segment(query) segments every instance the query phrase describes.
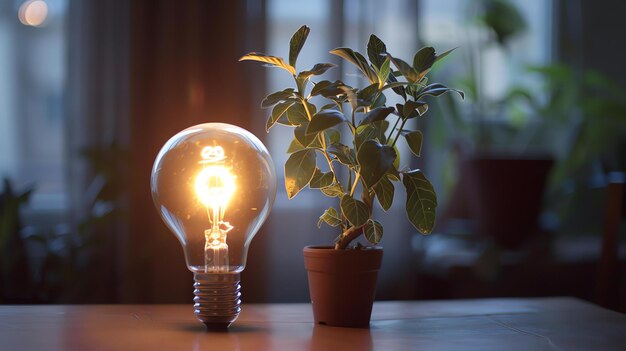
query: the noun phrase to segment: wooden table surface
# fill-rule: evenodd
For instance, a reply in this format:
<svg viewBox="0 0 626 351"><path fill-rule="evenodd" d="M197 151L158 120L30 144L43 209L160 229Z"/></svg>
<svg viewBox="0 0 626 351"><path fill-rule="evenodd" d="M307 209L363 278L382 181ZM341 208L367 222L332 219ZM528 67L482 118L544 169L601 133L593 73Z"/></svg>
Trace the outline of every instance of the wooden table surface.
<svg viewBox="0 0 626 351"><path fill-rule="evenodd" d="M370 330L313 326L310 304L286 304L244 305L241 315L228 332L206 333L203 325L196 321L190 305L72 305L0 306L0 350L260 350L508 350L626 350L626 315L612 312L574 298L540 298L536 299L496 299L402 302L379 302L375 303Z"/></svg>

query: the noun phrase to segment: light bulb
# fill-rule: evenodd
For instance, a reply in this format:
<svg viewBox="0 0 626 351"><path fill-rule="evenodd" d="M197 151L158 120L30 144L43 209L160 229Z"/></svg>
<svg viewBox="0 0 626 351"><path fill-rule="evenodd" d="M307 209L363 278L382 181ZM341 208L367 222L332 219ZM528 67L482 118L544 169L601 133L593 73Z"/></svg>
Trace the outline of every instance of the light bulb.
<svg viewBox="0 0 626 351"><path fill-rule="evenodd" d="M249 132L237 126L221 123L207 123L190 127L178 133L166 142L156 157L151 176L151 187L154 204L165 223L182 245L187 266L194 274L195 314L209 329L228 327L237 317L240 311L240 273L245 268L248 249L251 241L269 214L276 195L276 176L273 162L266 148L259 139Z"/></svg>

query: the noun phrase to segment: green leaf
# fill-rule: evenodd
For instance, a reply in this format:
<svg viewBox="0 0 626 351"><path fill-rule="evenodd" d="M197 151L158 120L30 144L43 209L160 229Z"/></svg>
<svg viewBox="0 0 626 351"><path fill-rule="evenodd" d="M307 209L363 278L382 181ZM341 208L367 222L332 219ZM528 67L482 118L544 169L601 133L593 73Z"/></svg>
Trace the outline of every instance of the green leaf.
<svg viewBox="0 0 626 351"><path fill-rule="evenodd" d="M339 183L334 183L329 186L320 189L323 194L330 197L342 197L345 193L345 192L342 187Z"/></svg>
<svg viewBox="0 0 626 351"><path fill-rule="evenodd" d="M400 96L405 100L407 99L406 90L403 85L404 85L404 82L398 82L396 78L395 78L393 74L389 74L388 78L387 79L388 83L387 86L390 86L395 93ZM396 86L393 85L396 84Z"/></svg>
<svg viewBox="0 0 626 351"><path fill-rule="evenodd" d="M264 98L264 99L261 103L261 108L267 108L272 106L281 101L294 97L294 90L293 88L289 88L284 90L273 93Z"/></svg>
<svg viewBox="0 0 626 351"><path fill-rule="evenodd" d="M372 219L368 219L364 227L364 231L365 237L370 243L374 245L378 244L381 240L383 235L383 226L377 221Z"/></svg>
<svg viewBox="0 0 626 351"><path fill-rule="evenodd" d="M396 157L396 151L390 146L386 145L382 145L378 142L374 140L366 140L360 147L357 154L357 160L360 167L360 174L368 188L372 188L384 175L392 165Z"/></svg>
<svg viewBox="0 0 626 351"><path fill-rule="evenodd" d="M308 122L302 124L294 129L294 136L297 141L303 146L305 147L309 147L315 142L317 138L317 134L306 134L306 131L308 126Z"/></svg>
<svg viewBox="0 0 626 351"><path fill-rule="evenodd" d="M309 123L309 118L307 114L301 101L292 106L287 112L287 118L292 125L300 125L304 123ZM307 107L310 114L313 115L316 113L316 108L314 104L307 102Z"/></svg>
<svg viewBox="0 0 626 351"><path fill-rule="evenodd" d="M367 140L376 139L382 144L386 143L385 133L389 125L389 122L385 120L381 120L379 121L375 121L371 123L363 125L359 125L357 128L357 132L355 140L355 144L357 149Z"/></svg>
<svg viewBox="0 0 626 351"><path fill-rule="evenodd" d="M337 104L333 102L322 106L321 108L322 110L333 109L339 110Z"/></svg>
<svg viewBox="0 0 626 351"><path fill-rule="evenodd" d="M304 149L304 147L295 139L293 139L290 144L287 150L287 153L290 154Z"/></svg>
<svg viewBox="0 0 626 351"><path fill-rule="evenodd" d="M300 95L304 95L305 93L306 88L306 84L310 76L304 76L298 75L296 78L296 84L297 90Z"/></svg>
<svg viewBox="0 0 626 351"><path fill-rule="evenodd" d="M399 58L395 58L388 54L388 56L393 64L394 64L403 76L411 83L415 83L419 82L420 78L419 74L407 63Z"/></svg>
<svg viewBox="0 0 626 351"><path fill-rule="evenodd" d="M387 176L383 176L380 180L373 188L377 198L380 204L384 211L388 211L391 206L393 202L394 194L394 188L393 183L389 180Z"/></svg>
<svg viewBox="0 0 626 351"><path fill-rule="evenodd" d="M385 45L383 41L373 34L371 34L367 46L367 54L370 61L374 66L380 69L384 63L385 59L384 55L385 55L387 50ZM384 81L386 80L386 76L383 80Z"/></svg>
<svg viewBox="0 0 626 351"><path fill-rule="evenodd" d="M334 144L339 143L341 139L341 135L339 131L335 129L327 129L325 132L329 138L330 144Z"/></svg>
<svg viewBox="0 0 626 351"><path fill-rule="evenodd" d="M322 131L322 133L310 135L311 136L315 136L315 138L313 142L307 146L310 148L323 149L323 145L321 139L322 138L324 138L324 143L325 141L326 145L330 144L330 142L328 136L323 133Z"/></svg>
<svg viewBox="0 0 626 351"><path fill-rule="evenodd" d="M423 138L421 131L414 131L407 133L405 136L407 143L410 149L413 154L419 157L421 153Z"/></svg>
<svg viewBox="0 0 626 351"><path fill-rule="evenodd" d="M340 111L336 110L322 110L313 116L306 130L306 135L314 134L318 133L329 128L331 128L345 121L345 117Z"/></svg>
<svg viewBox="0 0 626 351"><path fill-rule="evenodd" d="M393 174L393 171L398 169L400 166L400 156L401 158L397 145L394 145L393 147L397 155L394 161L392 166L387 172L387 174Z"/></svg>
<svg viewBox="0 0 626 351"><path fill-rule="evenodd" d="M340 81L331 82L327 80L323 80L315 84L315 85L311 91L311 96L321 95L325 97L334 97L338 95L344 94L344 91L340 87L346 85Z"/></svg>
<svg viewBox="0 0 626 351"><path fill-rule="evenodd" d="M313 68L309 70L300 72L298 75L298 79L306 79L312 76L319 75L323 74L324 73L328 70L336 66L336 65L329 63L317 63L319 64L315 64Z"/></svg>
<svg viewBox="0 0 626 351"><path fill-rule="evenodd" d="M429 107L427 103L421 103L421 101L417 100L419 101L415 101L418 103L417 110L419 116L423 116L428 110Z"/></svg>
<svg viewBox="0 0 626 351"><path fill-rule="evenodd" d="M276 124L278 124L291 127L297 126L297 124L294 124L289 121L287 117L287 113L284 113L276 122Z"/></svg>
<svg viewBox="0 0 626 351"><path fill-rule="evenodd" d="M377 107L366 114L360 125L363 125L378 121L384 120L389 114L395 111L396 110L392 107Z"/></svg>
<svg viewBox="0 0 626 351"><path fill-rule="evenodd" d="M372 83L377 83L377 77L375 73L372 68L368 64L366 59L360 53L356 52L349 48L337 48L330 51L330 53L341 57L358 67L368 80Z"/></svg>
<svg viewBox="0 0 626 351"><path fill-rule="evenodd" d="M337 160L341 163L348 166L352 166L356 165L356 158L354 154L354 150L345 145L338 143L334 143L328 147L327 150L329 153L337 157Z"/></svg>
<svg viewBox="0 0 626 351"><path fill-rule="evenodd" d="M436 63L447 56L449 54L455 50L457 49L455 48L453 48L436 57L435 62Z"/></svg>
<svg viewBox="0 0 626 351"><path fill-rule="evenodd" d="M426 102L422 101L417 101L407 100L403 108L403 118L408 119L423 115L428 111L428 106Z"/></svg>
<svg viewBox="0 0 626 351"><path fill-rule="evenodd" d="M433 83L425 87L418 91L417 96L419 98L423 96L429 95L434 96L438 96L451 91L458 93L463 100L465 95L462 91L455 89L449 88L442 84L437 83Z"/></svg>
<svg viewBox="0 0 626 351"><path fill-rule="evenodd" d="M430 70L434 64L445 57L449 54L457 48L454 48L447 51L442 54L437 56L434 49L431 47L424 47L418 51L414 57L414 63L413 67L419 74L420 79L424 77Z"/></svg>
<svg viewBox="0 0 626 351"><path fill-rule="evenodd" d="M362 89L357 92L357 106L370 106L375 100L378 96L380 92L378 83L374 83Z"/></svg>
<svg viewBox="0 0 626 351"><path fill-rule="evenodd" d="M417 111L416 110L417 107L414 101L410 100L407 100L404 105L403 108L402 114L404 117L402 118L409 119L414 118L418 116L419 115Z"/></svg>
<svg viewBox="0 0 626 351"><path fill-rule="evenodd" d="M277 105L273 108L271 115L266 124L266 130L268 133L270 129L279 119L294 103L292 102L282 102L282 103L275 104Z"/></svg>
<svg viewBox="0 0 626 351"><path fill-rule="evenodd" d="M414 83L416 84L410 84L406 86L406 90L407 94L411 96L416 100L418 99L417 92L422 89L422 86L418 83Z"/></svg>
<svg viewBox="0 0 626 351"><path fill-rule="evenodd" d="M434 63L436 58L435 49L432 47L423 47L415 54L413 63L413 67L418 73L422 74L422 72L427 72L431 68Z"/></svg>
<svg viewBox="0 0 626 351"><path fill-rule="evenodd" d="M362 106L365 104L360 104L358 100L357 95L355 92L356 89L353 89L348 86L339 86L339 89L341 89L345 95L350 104L352 109L356 110L358 106Z"/></svg>
<svg viewBox="0 0 626 351"><path fill-rule="evenodd" d="M271 66L283 68L293 75L296 73L294 67L285 63L283 59L279 57L268 55L261 53L251 52L241 57L238 61L243 61L248 60L262 62L269 64Z"/></svg>
<svg viewBox="0 0 626 351"><path fill-rule="evenodd" d="M379 80L379 89L381 89L387 81L389 76L390 76L391 71L390 62L390 58L386 57L383 62L377 73Z"/></svg>
<svg viewBox="0 0 626 351"><path fill-rule="evenodd" d="M349 195L344 195L340 201L340 207L343 214L353 226L358 227L362 226L366 223L369 218L369 213L367 205L361 201L355 199Z"/></svg>
<svg viewBox="0 0 626 351"><path fill-rule="evenodd" d="M385 95L381 93L379 93L378 96L370 106L370 108L385 107L386 105L387 100Z"/></svg>
<svg viewBox="0 0 626 351"><path fill-rule="evenodd" d="M409 172L403 173L402 181L406 189L407 196L406 201L406 210L408 218L415 228L423 234L427 234L431 233L434 227L437 203L436 194L432 185L420 170L414 170Z"/></svg>
<svg viewBox="0 0 626 351"><path fill-rule="evenodd" d="M324 222L333 227L335 227L339 226L342 222L342 221L337 211L334 207L328 207L330 208L326 209L324 213L320 216L317 224L318 228L320 228L322 223Z"/></svg>
<svg viewBox="0 0 626 351"><path fill-rule="evenodd" d="M310 31L310 27L304 25L298 29L293 35L290 40L289 60L289 64L295 68L297 59L297 58L301 50L305 43Z"/></svg>
<svg viewBox="0 0 626 351"><path fill-rule="evenodd" d="M324 173L322 172L317 168L316 168L315 172L310 182L309 186L310 188L319 189L329 186L333 183L333 173L331 172Z"/></svg>
<svg viewBox="0 0 626 351"><path fill-rule="evenodd" d="M391 167L390 168L387 172L387 174L386 174L389 180L394 181L400 181L400 175L398 171L396 166L395 165ZM399 158L400 157L396 158L399 159Z"/></svg>
<svg viewBox="0 0 626 351"><path fill-rule="evenodd" d="M404 112L404 105L399 103L396 104L396 109L399 116L400 117L403 119L405 119Z"/></svg>
<svg viewBox="0 0 626 351"><path fill-rule="evenodd" d="M285 164L285 186L289 200L292 198L309 183L314 174L316 167L316 154L314 150L310 149L305 149L291 154Z"/></svg>
<svg viewBox="0 0 626 351"><path fill-rule="evenodd" d="M334 83L327 80L323 80L316 83L314 83L314 85L311 91L311 96L315 96L320 94L320 92L328 87L329 87Z"/></svg>
<svg viewBox="0 0 626 351"><path fill-rule="evenodd" d="M389 82L384 86L382 90L385 90L390 88L395 89L399 88L403 88L411 83L405 82L400 82L396 81L394 82Z"/></svg>

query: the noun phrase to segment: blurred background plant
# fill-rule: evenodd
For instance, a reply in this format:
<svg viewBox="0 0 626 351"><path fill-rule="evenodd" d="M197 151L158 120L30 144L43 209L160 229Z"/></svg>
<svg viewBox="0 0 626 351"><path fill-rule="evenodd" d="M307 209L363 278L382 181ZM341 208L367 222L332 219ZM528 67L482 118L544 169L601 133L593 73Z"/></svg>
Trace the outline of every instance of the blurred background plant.
<svg viewBox="0 0 626 351"><path fill-rule="evenodd" d="M591 181L596 178L596 187L601 186L605 175L613 171L626 169L624 154L624 140L626 120L626 91L616 82L599 72L556 61L543 65L528 64L510 68L522 71L523 80L514 81L500 94L490 93L485 83L486 55L493 55L494 48L503 55L505 61L512 62L516 52L511 49L512 43L529 29L525 19L515 4L507 0L484 0L468 5L469 20L474 29L467 34L473 37L464 48L466 74L458 83L467 94L467 105L462 106L448 96L440 101L443 118L448 120L448 127L441 137L441 143L453 148L458 162L444 165L444 178L449 180L447 186L452 193L451 199L460 200L454 195L457 176L464 177L458 163L471 158L554 159L555 163L550 172L545 207L546 211L559 215L553 218L560 222L577 223L573 215ZM511 178L510 184L523 184ZM467 216L467 210L454 210L463 212Z"/></svg>
<svg viewBox="0 0 626 351"><path fill-rule="evenodd" d="M5 303L29 299L24 297L32 295L32 274L24 240L21 235L21 230L23 226L20 217L20 210L23 204L27 203L34 188L30 188L20 191L14 190L12 184L9 179L5 178L3 184L3 189L0 195L0 303Z"/></svg>
<svg viewBox="0 0 626 351"><path fill-rule="evenodd" d="M5 179L3 191L0 195L0 266L0 303L15 303L94 302L107 296L113 276L114 257L110 257L112 250L107 239L125 219L126 215L120 204L125 185L123 177L128 160L127 151L116 144L107 147L86 149L81 153L96 173L83 196L88 209L85 216L74 226L63 225L50 230L24 225L21 214L24 206L28 205L31 194L37 189L34 185L23 190L15 190L10 180Z"/></svg>

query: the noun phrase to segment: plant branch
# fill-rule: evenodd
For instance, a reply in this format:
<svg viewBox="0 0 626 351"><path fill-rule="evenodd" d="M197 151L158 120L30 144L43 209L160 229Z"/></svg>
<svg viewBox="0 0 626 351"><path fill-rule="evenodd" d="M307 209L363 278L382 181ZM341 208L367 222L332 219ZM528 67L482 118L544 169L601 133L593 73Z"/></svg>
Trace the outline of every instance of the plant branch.
<svg viewBox="0 0 626 351"><path fill-rule="evenodd" d="M395 123L393 127L390 131L389 136L387 138L388 141L391 140L392 136L393 136L393 132L394 132L399 122L402 119L399 115L398 118Z"/></svg>
<svg viewBox="0 0 626 351"><path fill-rule="evenodd" d="M335 244L335 249L338 250L346 249L349 243L358 237L363 233L363 226L357 227L353 226L344 231Z"/></svg>
<svg viewBox="0 0 626 351"><path fill-rule="evenodd" d="M318 137L322 146L322 153L324 156L326 160L333 175L333 181L337 183L337 180L335 170L329 155L327 151L327 147L325 138L323 132L319 134L318 133ZM302 98L302 103L308 119L309 121L313 118L312 117L309 110L307 105L308 101L306 98Z"/></svg>
<svg viewBox="0 0 626 351"><path fill-rule="evenodd" d="M405 124L408 119L403 119L403 121L400 127L392 144L391 143L391 147L394 147L396 143L400 136L401 132L403 129Z"/></svg>
<svg viewBox="0 0 626 351"><path fill-rule="evenodd" d="M354 182L351 189L350 194L350 196L353 196L354 193L360 177L360 172L357 172L355 171L356 176L355 177Z"/></svg>

